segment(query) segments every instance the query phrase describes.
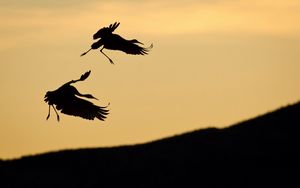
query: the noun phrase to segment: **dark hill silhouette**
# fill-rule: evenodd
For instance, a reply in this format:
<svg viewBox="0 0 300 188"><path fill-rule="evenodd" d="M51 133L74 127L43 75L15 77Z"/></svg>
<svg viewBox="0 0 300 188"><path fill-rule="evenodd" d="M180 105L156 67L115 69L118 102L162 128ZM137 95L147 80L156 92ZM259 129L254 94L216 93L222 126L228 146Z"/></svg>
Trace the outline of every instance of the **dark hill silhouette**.
<svg viewBox="0 0 300 188"><path fill-rule="evenodd" d="M144 144L107 148L68 150L24 157L14 160L0 161L0 187L118 187L249 187L299 187L298 173L300 169L299 165L300 153L300 103L296 103L247 121L242 122L223 129L210 128L187 133Z"/></svg>

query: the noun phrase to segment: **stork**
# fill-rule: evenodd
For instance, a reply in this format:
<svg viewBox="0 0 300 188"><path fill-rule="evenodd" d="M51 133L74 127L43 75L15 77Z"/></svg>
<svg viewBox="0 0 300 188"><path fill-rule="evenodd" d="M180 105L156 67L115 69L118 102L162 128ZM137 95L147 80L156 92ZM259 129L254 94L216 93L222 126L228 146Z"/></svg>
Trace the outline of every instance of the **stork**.
<svg viewBox="0 0 300 188"><path fill-rule="evenodd" d="M103 107L94 105L93 103L82 98L94 99L99 100L90 94L81 94L75 87L71 85L79 81L83 81L90 76L91 71L84 73L78 80L72 80L66 83L60 87L56 90L52 91L48 91L45 96L44 100L49 106L48 115L46 119L48 120L50 116L50 111L51 105L54 110L57 116L57 121L61 120L57 111L60 111L65 114L79 117L90 120L94 120L94 118L104 121L109 111L106 106Z"/></svg>
<svg viewBox="0 0 300 188"><path fill-rule="evenodd" d="M100 52L109 60L111 64L114 64L113 60L104 53L103 50L105 49L122 51L128 54L137 55L144 55L148 54L148 53L153 46L153 44L152 44L148 47L142 47L143 43L142 43L135 39L129 40L123 39L120 35L112 33L114 32L114 30L121 24L118 22L113 23L115 24L110 24L110 26L108 27L104 27L97 31L93 36L93 40L100 39L92 44L90 49L80 55L82 56L86 55L89 51L93 49L94 50L100 48Z"/></svg>

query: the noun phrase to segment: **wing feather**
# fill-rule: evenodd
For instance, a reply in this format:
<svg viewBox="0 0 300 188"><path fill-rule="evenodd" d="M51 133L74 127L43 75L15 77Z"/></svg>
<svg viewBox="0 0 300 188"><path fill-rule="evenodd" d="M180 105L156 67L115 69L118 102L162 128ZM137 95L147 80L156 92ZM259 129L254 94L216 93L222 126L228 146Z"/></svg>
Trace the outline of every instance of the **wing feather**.
<svg viewBox="0 0 300 188"><path fill-rule="evenodd" d="M96 118L100 120L104 121L106 117L109 113L109 110L105 107L97 106L92 103L88 101L75 96L74 97L63 104L61 106L61 112L68 115L77 116L86 119L90 120L94 120Z"/></svg>
<svg viewBox="0 0 300 188"><path fill-rule="evenodd" d="M115 50L120 50L128 54L135 55L145 55L153 48L153 44L152 44L148 47L143 47L138 44L142 44L142 43L134 39L135 40L127 40L116 34L113 34L109 39L109 41L106 41L105 44L105 48Z"/></svg>
<svg viewBox="0 0 300 188"><path fill-rule="evenodd" d="M152 43L149 47L145 47L147 48L138 45L130 41L127 41L127 42L120 46L121 50L128 54L135 55L147 55L153 46Z"/></svg>

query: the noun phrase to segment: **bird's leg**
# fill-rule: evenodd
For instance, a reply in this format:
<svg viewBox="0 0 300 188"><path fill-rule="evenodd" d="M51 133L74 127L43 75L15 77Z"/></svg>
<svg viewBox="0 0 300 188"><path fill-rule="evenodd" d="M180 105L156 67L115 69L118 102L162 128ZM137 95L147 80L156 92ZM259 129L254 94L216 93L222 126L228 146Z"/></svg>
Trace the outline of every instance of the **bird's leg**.
<svg viewBox="0 0 300 188"><path fill-rule="evenodd" d="M102 54L108 58L111 64L115 64L114 63L111 58L109 58L102 50L105 48L103 47L100 51Z"/></svg>
<svg viewBox="0 0 300 188"><path fill-rule="evenodd" d="M60 118L58 113L54 106L52 105L53 108L57 116L57 120L59 123Z"/></svg>
<svg viewBox="0 0 300 188"><path fill-rule="evenodd" d="M48 113L46 120L48 120L50 116L50 106L49 104Z"/></svg>

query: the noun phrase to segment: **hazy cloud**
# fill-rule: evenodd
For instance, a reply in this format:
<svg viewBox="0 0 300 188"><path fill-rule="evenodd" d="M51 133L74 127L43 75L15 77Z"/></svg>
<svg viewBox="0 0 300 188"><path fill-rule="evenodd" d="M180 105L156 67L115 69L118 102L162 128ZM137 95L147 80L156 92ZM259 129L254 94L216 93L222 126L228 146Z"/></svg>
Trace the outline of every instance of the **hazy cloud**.
<svg viewBox="0 0 300 188"><path fill-rule="evenodd" d="M193 0L185 1L121 1L117 0L113 1L81 1L77 0L73 1L69 0L57 1L14 1L1 1L0 16L1 25L0 28L2 45L6 46L23 40L27 38L33 37L38 40L42 40L47 37L51 39L59 37L63 38L81 36L95 31L99 27L107 25L115 21L120 21L121 23L119 30L125 33L134 33L150 35L179 35L203 33L212 33L242 35L267 35L291 37L300 35L300 2L291 0L274 1L268 0L233 0L229 1L219 0L213 0L197 1Z"/></svg>

